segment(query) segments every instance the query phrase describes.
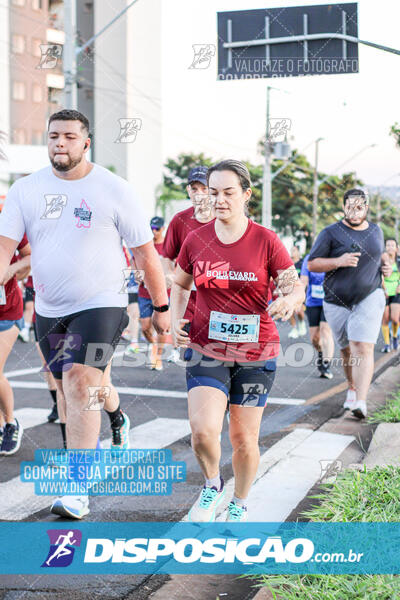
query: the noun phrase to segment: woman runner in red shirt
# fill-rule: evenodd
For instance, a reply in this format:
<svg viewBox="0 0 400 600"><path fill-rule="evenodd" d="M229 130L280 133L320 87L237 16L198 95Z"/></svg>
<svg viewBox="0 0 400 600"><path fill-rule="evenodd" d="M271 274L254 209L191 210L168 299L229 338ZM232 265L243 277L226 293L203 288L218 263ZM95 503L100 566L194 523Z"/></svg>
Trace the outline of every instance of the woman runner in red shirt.
<svg viewBox="0 0 400 600"><path fill-rule="evenodd" d="M205 225L186 238L177 261L177 269L171 295L172 329L177 345L186 348L185 354L189 417L192 431L192 445L206 481L198 499L189 512L189 521L214 521L217 508L224 495L224 483L219 471L221 451L219 439L228 397L230 416L230 438L233 449L232 463L235 479L234 496L228 507L227 521L247 521L246 499L256 474L259 462L258 436L263 412L275 375L276 359L279 352L279 336L273 318L287 321L304 300L304 290L287 251L275 233L249 219L244 212L252 194L249 171L242 162L226 159L208 170L208 186L215 209L216 220ZM183 318L193 281L197 289L195 311L188 336L184 328L187 320ZM275 280L281 295L268 306L270 277Z"/></svg>
<svg viewBox="0 0 400 600"><path fill-rule="evenodd" d="M11 455L18 451L20 446L23 432L22 427L14 416L14 397L12 389L3 372L5 364L17 338L24 325L23 316L23 304L22 293L18 285L17 280L25 277L30 268L30 260L31 250L25 233L17 248L20 258L15 254L12 259L9 268L0 284L0 455Z"/></svg>

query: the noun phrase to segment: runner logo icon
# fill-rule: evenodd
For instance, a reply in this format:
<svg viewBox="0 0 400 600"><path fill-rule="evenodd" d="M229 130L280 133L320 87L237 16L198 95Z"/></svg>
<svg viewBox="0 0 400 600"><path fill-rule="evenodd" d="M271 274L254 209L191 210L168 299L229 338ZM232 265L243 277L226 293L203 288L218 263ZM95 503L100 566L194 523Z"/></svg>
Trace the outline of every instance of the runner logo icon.
<svg viewBox="0 0 400 600"><path fill-rule="evenodd" d="M48 554L44 562L40 567L67 567L72 563L74 556L75 548L80 546L82 539L82 532L74 529L51 529L53 530L46 530L50 540L50 546Z"/></svg>
<svg viewBox="0 0 400 600"><path fill-rule="evenodd" d="M61 216L63 208L67 202L67 196L63 194L45 194L46 207L41 219L57 219Z"/></svg>

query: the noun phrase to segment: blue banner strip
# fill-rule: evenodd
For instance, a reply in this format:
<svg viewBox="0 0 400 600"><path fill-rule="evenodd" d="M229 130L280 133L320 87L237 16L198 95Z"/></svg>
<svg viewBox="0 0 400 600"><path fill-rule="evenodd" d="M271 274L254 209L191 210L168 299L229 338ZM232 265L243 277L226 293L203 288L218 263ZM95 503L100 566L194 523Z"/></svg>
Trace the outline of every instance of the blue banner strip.
<svg viewBox="0 0 400 600"><path fill-rule="evenodd" d="M0 523L0 574L40 574L61 572L65 574L149 574L160 573L193 574L197 573L214 574L228 573L313 574L396 574L400 573L400 523L219 523L203 524L190 523L134 522L120 523L102 522L90 523L55 521L50 523Z"/></svg>

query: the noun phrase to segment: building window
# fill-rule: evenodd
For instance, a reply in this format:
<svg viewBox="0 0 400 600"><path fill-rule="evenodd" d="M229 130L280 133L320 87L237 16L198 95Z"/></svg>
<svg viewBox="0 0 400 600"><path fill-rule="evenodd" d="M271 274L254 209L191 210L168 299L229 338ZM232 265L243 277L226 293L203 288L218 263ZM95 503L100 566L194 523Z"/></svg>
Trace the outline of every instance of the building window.
<svg viewBox="0 0 400 600"><path fill-rule="evenodd" d="M32 55L36 57L41 57L41 50L40 46L42 43L43 42L39 39L36 38L32 39Z"/></svg>
<svg viewBox="0 0 400 600"><path fill-rule="evenodd" d="M42 102L43 98L42 87L38 84L33 84L32 95L33 102L39 103Z"/></svg>
<svg viewBox="0 0 400 600"><path fill-rule="evenodd" d="M12 87L12 96L13 100L25 100L26 95L25 84L26 83L22 82L14 81Z"/></svg>
<svg viewBox="0 0 400 600"><path fill-rule="evenodd" d="M25 6L25 0L12 0L12 4L16 6Z"/></svg>
<svg viewBox="0 0 400 600"><path fill-rule="evenodd" d="M11 38L12 42L12 52L16 54L23 54L25 50L25 40L24 36L17 34L13 34Z"/></svg>
<svg viewBox="0 0 400 600"><path fill-rule="evenodd" d="M42 8L42 0L32 0L32 8L35 10L41 10Z"/></svg>
<svg viewBox="0 0 400 600"><path fill-rule="evenodd" d="M44 136L43 131L39 130L34 130L32 133L32 144L35 145L42 145Z"/></svg>
<svg viewBox="0 0 400 600"><path fill-rule="evenodd" d="M25 144L26 142L26 133L24 129L20 128L21 129L14 129L13 131L12 140L14 144Z"/></svg>

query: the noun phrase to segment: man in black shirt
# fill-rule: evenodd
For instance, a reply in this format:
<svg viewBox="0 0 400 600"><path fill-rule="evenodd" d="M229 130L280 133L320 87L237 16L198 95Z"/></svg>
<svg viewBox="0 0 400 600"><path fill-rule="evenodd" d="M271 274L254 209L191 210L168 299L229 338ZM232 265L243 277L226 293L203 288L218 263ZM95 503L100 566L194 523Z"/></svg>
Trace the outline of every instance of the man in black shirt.
<svg viewBox="0 0 400 600"><path fill-rule="evenodd" d="M385 305L385 298L381 283L383 275L389 277L391 270L384 247L383 233L379 226L367 221L368 205L368 198L362 189L350 189L344 195L344 218L321 231L314 244L309 257L308 268L315 272L325 272L324 287L324 313L341 351L344 371L349 385L344 408L351 410L356 417L363 418L367 415L366 399L373 372L374 362L374 346L379 335L380 325Z"/></svg>

